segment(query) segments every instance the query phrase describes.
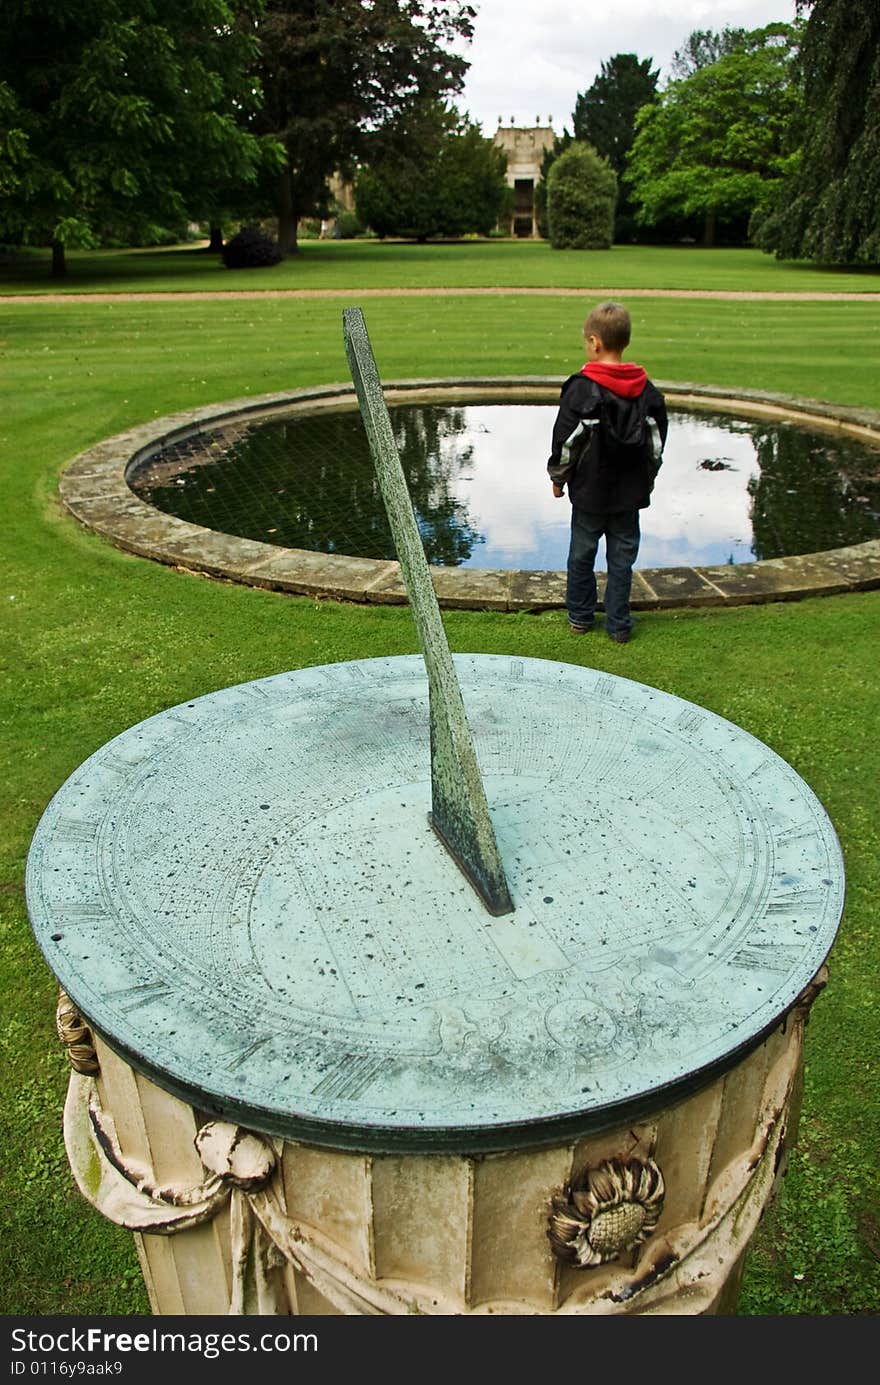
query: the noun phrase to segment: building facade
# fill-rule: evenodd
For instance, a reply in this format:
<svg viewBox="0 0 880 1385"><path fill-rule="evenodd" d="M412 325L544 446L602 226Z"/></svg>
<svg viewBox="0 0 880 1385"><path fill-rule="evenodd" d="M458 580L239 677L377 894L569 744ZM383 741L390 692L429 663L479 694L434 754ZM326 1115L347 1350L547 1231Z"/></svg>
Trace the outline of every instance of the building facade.
<svg viewBox="0 0 880 1385"><path fill-rule="evenodd" d="M513 189L513 204L508 229L509 235L526 238L538 238L535 203L535 189L541 178L541 165L544 154L554 143L555 133L551 125L543 126L539 124L530 127L504 126L500 122L493 141L507 156L507 185Z"/></svg>

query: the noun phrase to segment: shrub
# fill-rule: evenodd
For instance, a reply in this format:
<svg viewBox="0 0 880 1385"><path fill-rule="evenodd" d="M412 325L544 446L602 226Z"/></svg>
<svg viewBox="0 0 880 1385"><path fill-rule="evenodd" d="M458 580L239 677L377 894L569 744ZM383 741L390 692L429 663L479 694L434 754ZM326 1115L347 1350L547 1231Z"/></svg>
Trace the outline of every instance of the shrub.
<svg viewBox="0 0 880 1385"><path fill-rule="evenodd" d="M612 245L617 194L617 177L607 161L601 158L591 146L582 142L574 142L554 160L547 177L547 219L550 242L553 248L606 249Z"/></svg>
<svg viewBox="0 0 880 1385"><path fill-rule="evenodd" d="M256 226L248 226L243 228L223 246L222 255L223 263L227 268L236 269L271 266L280 262L284 257L277 243Z"/></svg>

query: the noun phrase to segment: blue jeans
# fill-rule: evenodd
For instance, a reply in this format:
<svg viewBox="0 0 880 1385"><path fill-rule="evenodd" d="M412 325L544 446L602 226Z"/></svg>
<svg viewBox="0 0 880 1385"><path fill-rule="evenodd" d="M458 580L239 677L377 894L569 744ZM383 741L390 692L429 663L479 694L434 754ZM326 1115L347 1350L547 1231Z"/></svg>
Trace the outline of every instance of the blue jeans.
<svg viewBox="0 0 880 1385"><path fill-rule="evenodd" d="M597 587L594 569L599 540L605 534L607 578L604 602L606 630L609 634L630 633L633 624L629 606L633 565L640 549L639 510L603 514L589 512L573 507L567 571L566 607L570 624L585 627L592 625L597 603Z"/></svg>

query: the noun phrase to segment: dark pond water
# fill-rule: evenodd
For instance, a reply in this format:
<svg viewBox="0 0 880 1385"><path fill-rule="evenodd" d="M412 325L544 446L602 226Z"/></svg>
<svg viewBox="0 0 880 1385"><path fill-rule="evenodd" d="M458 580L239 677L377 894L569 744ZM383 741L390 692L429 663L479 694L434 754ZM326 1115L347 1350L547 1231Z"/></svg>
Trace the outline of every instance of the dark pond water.
<svg viewBox="0 0 880 1385"><path fill-rule="evenodd" d="M777 421L748 421L728 415L672 411L664 462L649 509L643 512L639 566L715 565L812 552L859 542L880 535L880 452L854 440ZM396 556L358 411L347 409L283 417L206 432L151 459L130 482L137 493L161 510L205 527L282 546L379 558ZM450 566L560 570L566 566L570 502L553 498L546 471L555 404L400 404L389 411L429 562Z"/></svg>

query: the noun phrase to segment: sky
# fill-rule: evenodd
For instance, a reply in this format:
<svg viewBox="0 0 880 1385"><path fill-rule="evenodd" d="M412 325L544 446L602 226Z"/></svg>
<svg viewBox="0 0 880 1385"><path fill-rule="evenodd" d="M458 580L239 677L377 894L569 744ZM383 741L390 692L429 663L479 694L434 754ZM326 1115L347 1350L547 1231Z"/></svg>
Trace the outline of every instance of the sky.
<svg viewBox="0 0 880 1385"><path fill-rule="evenodd" d="M482 126L484 136L494 135L500 116L504 125L552 124L558 134L572 127L572 114L578 94L589 89L604 62L617 53L634 52L639 59L651 58L653 68L660 67L661 83L668 77L672 56L694 29L720 30L726 27L758 28L772 22L791 22L795 14L795 0L605 0L472 0L477 10L474 40L460 49L471 62L465 88L454 104Z"/></svg>

